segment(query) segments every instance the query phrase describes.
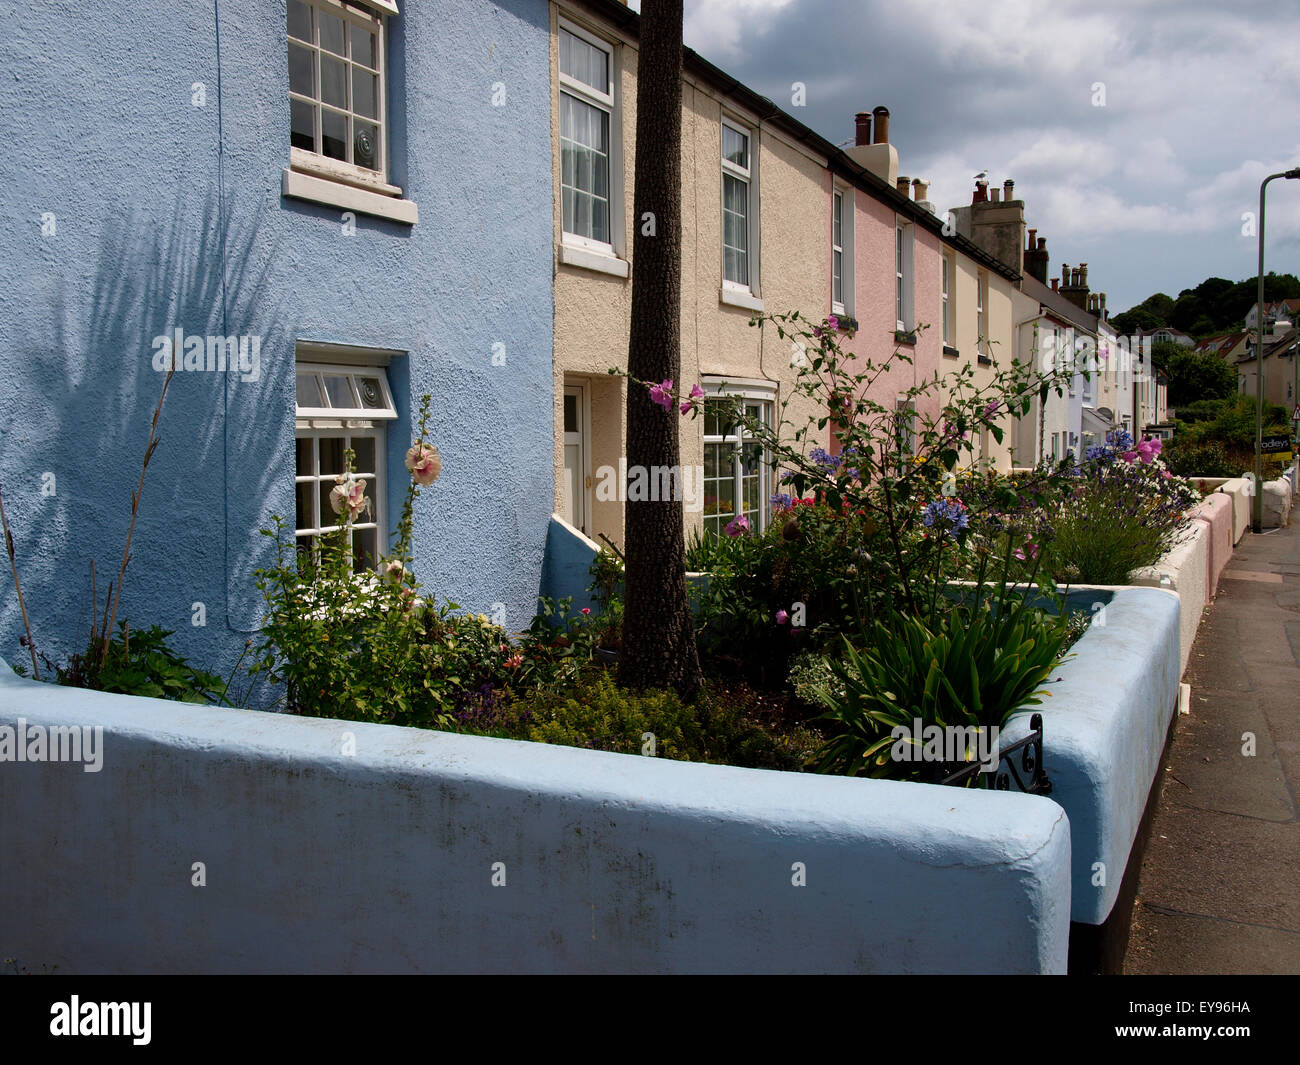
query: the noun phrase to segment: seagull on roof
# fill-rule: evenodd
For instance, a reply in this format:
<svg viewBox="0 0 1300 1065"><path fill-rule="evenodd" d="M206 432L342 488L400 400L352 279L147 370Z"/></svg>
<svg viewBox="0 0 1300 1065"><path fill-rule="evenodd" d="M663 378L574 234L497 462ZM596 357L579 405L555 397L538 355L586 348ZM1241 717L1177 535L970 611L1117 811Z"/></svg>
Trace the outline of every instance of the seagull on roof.
<svg viewBox="0 0 1300 1065"><path fill-rule="evenodd" d="M974 180L978 181L983 180L987 178L987 171L982 171L975 176Z"/></svg>

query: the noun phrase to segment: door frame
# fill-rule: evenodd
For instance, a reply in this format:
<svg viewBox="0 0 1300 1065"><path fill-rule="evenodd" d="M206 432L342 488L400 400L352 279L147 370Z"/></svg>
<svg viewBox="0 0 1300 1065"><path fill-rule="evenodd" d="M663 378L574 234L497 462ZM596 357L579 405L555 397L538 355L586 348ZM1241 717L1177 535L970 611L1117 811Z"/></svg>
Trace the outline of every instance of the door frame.
<svg viewBox="0 0 1300 1065"><path fill-rule="evenodd" d="M587 536L591 537L592 517L591 392L588 382L584 379L565 377L563 385L560 426L562 456L569 445L569 433L564 427L563 402L569 395L576 394L579 425L577 445L579 449L579 487L581 495L575 502L574 525ZM581 514L575 512L580 506Z"/></svg>

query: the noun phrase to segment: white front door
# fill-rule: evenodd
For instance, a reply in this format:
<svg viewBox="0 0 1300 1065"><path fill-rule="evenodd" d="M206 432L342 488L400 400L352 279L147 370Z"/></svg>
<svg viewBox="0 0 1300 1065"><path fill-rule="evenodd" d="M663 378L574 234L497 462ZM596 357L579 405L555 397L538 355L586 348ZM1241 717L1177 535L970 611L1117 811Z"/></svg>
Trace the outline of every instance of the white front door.
<svg viewBox="0 0 1300 1065"><path fill-rule="evenodd" d="M564 467L562 510L560 515L571 525L589 535L586 502L587 435L585 405L585 389L581 386L565 386L563 400Z"/></svg>

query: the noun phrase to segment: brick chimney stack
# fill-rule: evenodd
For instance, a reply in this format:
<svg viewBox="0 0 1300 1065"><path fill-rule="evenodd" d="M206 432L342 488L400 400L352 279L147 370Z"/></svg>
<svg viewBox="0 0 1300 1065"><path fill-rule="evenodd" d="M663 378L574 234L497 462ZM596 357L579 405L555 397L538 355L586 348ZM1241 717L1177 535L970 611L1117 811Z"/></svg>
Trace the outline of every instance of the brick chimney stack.
<svg viewBox="0 0 1300 1065"><path fill-rule="evenodd" d="M952 209L957 232L971 240L989 254L1013 270L1024 270L1025 222L1023 201L1014 199L1014 181L1007 180L1001 188L990 188L987 176L981 175L976 180L971 204Z"/></svg>
<svg viewBox="0 0 1300 1065"><path fill-rule="evenodd" d="M1091 309L1089 305L1089 289L1087 283L1087 263L1082 263L1077 267L1071 268L1063 264L1060 293L1081 309L1091 313Z"/></svg>
<svg viewBox="0 0 1300 1065"><path fill-rule="evenodd" d="M855 114L855 144L845 152L854 161L893 187L898 188L898 154L889 141L889 109L883 106L876 106L871 112L861 111Z"/></svg>
<svg viewBox="0 0 1300 1065"><path fill-rule="evenodd" d="M1049 266L1049 254L1046 247L1046 239L1037 237L1037 229L1029 229L1028 234L1028 239L1023 255L1022 272L1033 277L1043 284L1047 284L1047 274Z"/></svg>

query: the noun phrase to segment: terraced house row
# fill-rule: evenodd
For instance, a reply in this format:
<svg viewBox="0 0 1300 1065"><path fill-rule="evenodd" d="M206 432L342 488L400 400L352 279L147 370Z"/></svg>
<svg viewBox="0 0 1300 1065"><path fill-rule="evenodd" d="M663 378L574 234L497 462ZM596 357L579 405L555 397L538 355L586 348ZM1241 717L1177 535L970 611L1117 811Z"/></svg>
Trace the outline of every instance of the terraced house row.
<svg viewBox="0 0 1300 1065"><path fill-rule="evenodd" d="M12 385L0 438L0 482L18 545L29 614L52 657L81 649L90 621L91 562L102 577L120 555L150 418L174 354L158 449L149 466L121 610L136 623L173 629L181 652L223 674L260 623L256 570L274 560L274 542L261 534L280 516L289 548L337 526L328 495L350 449L371 505L351 532L359 567L373 563L400 520L407 454L425 393L444 472L414 514L415 567L428 592L522 628L533 615L538 593L583 592L591 543L602 534L621 544L622 506L598 492L600 470L620 467L626 383L606 371L625 362L631 292L638 16L616 0L184 0L165 6L106 0L89 15L61 4L0 9L0 134L24 162L24 181L11 184L11 237L0 270L0 371ZM886 107L856 116L856 145L844 151L689 50L683 69L683 379L772 418L794 384L789 343L748 323L755 314L797 310L816 321L833 312L859 323L847 350L880 361L901 344L913 360L877 383L882 404L899 404L917 381L967 365L987 379L998 361L1090 341L1100 354L1114 342L1081 263L1048 283L1045 242L1025 232L1025 208L1010 185L977 184L972 203L947 216L928 201L926 183L901 175ZM979 440L980 462L1005 469L1083 445L1110 425L1160 422L1158 390L1118 373L1084 380L1025 419L1001 444ZM705 469L701 508L686 514L691 529L717 530L739 512L764 527L773 474L713 408L683 425L682 463ZM3 600L0 629L12 643L22 630L16 603Z"/></svg>

